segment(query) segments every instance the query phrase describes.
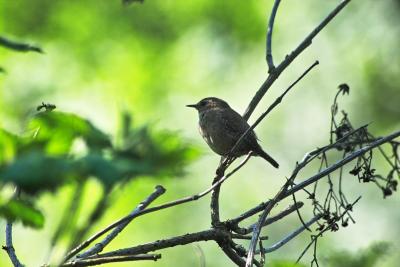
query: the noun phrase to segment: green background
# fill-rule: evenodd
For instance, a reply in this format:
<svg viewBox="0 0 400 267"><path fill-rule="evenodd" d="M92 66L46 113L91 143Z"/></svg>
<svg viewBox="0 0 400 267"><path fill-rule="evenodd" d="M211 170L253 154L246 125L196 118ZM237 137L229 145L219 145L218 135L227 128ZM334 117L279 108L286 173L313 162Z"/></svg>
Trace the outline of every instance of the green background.
<svg viewBox="0 0 400 267"><path fill-rule="evenodd" d="M94 229L98 229L132 210L160 182L168 191L157 203L197 193L209 186L219 158L208 149L197 132L197 113L184 107L208 96L216 96L226 100L241 114L267 75L265 59L265 32L267 17L273 1L228 1L194 0L190 1L148 0L142 5L123 6L119 1L21 0L0 0L0 31L2 35L42 46L46 54L19 53L0 48L0 64L7 72L0 75L0 126L21 134L22 124L42 101L56 104L59 111L73 112L89 119L106 132L115 135L119 122L119 115L123 110L132 113L135 124L149 123L159 129L178 131L182 138L201 148L201 156L186 168L186 175L182 178L165 177L158 180L143 177L134 180L114 194L112 207ZM378 136L390 133L399 127L400 41L400 1L391 0L381 1L353 1L319 34L311 46L287 69L260 103L250 121L254 121L276 97L310 65L317 59L321 62L287 97L256 130L264 148L281 163L280 170L273 169L258 158L254 158L223 186L221 193L221 218L230 218L266 199L272 197L304 153L327 142L329 134L329 109L338 84L345 82L351 86L350 96L341 99L339 109L347 109L355 126L372 122L370 129ZM398 193L384 200L380 191L370 184L360 186L350 175L347 191L353 198L364 195L354 212L357 224L326 235L319 243L322 266L329 266L330 255L361 254L360 250L378 241L393 242L390 252L376 266L395 266L400 259L398 242L400 214ZM201 200L142 217L130 224L108 248L119 248L209 228L209 196ZM290 0L282 2L277 15L273 40L274 59L277 64L325 17L338 1L303 1ZM15 224L14 245L21 260L29 266L37 266L45 262L48 256L48 243L72 190L67 186L53 194L44 194L37 203L46 216L45 228L37 231ZM164 250L160 262L135 263L136 266L200 266L200 250L205 254L206 266L229 266L233 265L214 242L202 243ZM268 259L294 261L309 240L309 235L305 233L275 253L268 255ZM267 245L299 225L298 217L292 216L264 231L271 239ZM89 209L93 199L99 195L100 186L94 181L85 186L85 209ZM11 266L4 252L0 259L0 266ZM114 266L129 266L133 263L121 263ZM299 179L316 170L309 169ZM4 244L4 234L0 234L0 243ZM54 253L63 253L61 245ZM4 229L4 221L0 220L0 229Z"/></svg>

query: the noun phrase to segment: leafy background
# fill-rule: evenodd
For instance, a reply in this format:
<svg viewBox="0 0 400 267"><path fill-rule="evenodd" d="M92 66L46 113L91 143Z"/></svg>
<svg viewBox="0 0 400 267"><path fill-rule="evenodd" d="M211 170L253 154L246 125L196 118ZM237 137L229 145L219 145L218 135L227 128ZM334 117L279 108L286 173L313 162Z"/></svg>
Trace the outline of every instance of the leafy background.
<svg viewBox="0 0 400 267"><path fill-rule="evenodd" d="M30 135L28 124L38 120L35 109L42 101L55 103L60 116L74 114L90 120L92 126L105 135L114 148L123 148L124 112L132 115L130 129L152 128L149 139L157 145L167 130L172 141L163 147L168 151L179 143L193 151L182 158L185 172L175 169L169 172L154 173L142 172L113 192L110 210L95 226L100 227L128 212L161 182L168 190L160 202L199 192L210 184L218 159L200 139L197 129L197 115L183 106L207 96L216 96L228 100L235 109L242 112L266 76L264 47L266 15L273 1L213 1L209 0L177 1L150 0L141 5L124 6L118 1L74 1L60 0L14 1L0 0L1 23L0 27L2 35L40 45L46 54L18 53L0 49L0 66L7 72L0 75L0 127L20 136ZM385 134L399 127L400 103L399 85L400 57L396 52L400 44L400 2L396 0L378 1L367 0L352 2L316 39L308 50L292 64L259 105L251 121L292 81L317 58L322 64L297 87L277 110L256 129L262 144L282 164L279 170L272 169L261 160L255 158L223 187L221 206L223 218L228 218L272 195L305 152L326 142L329 132L329 106L339 83L346 82L352 87L350 96L342 100L340 108L346 109L357 126L372 122L371 129L378 134ZM357 224L326 235L320 245L321 262L328 266L344 266L340 259L345 258L355 266L395 266L400 256L396 238L400 235L399 194L383 200L382 195L372 185L359 186L357 181L349 180L349 194L365 196L355 210ZM209 227L209 203L207 199L143 217L134 222L109 247L118 248ZM34 230L17 223L15 229L15 246L22 261L36 267L48 258L51 237L74 190L74 183L68 183L58 190L41 193L34 206L43 212L44 220L38 217L38 226L44 223L43 229ZM293 1L282 1L277 17L273 45L275 61L279 61L335 6L336 1ZM198 246L185 246L163 251L163 257L157 266L195 266L200 264ZM88 179L83 187L84 195L76 223L82 226L84 215L93 207L93 199L99 198L103 189L101 179ZM295 259L310 238L305 234L269 257L278 261L275 266L289 266L287 262ZM221 266L231 264L214 243L201 243L207 266ZM266 232L274 241L299 224L298 219L294 216ZM40 147L58 158L68 139L64 131L51 148L47 147L52 142L43 130L46 147ZM4 186L1 194L7 197L12 194L12 187ZM29 148L26 157L37 160L50 160L31 155L34 151ZM9 266L9 258L1 256L0 266ZM61 254L66 247L60 246L53 254ZM97 160L112 160L102 153ZM155 263L137 263L138 266L149 266ZM0 229L4 229L6 223L1 219ZM377 248L388 253L376 253ZM379 264L374 263L374 257L379 259ZM78 161L80 153L78 140ZM0 242L4 244L3 233Z"/></svg>

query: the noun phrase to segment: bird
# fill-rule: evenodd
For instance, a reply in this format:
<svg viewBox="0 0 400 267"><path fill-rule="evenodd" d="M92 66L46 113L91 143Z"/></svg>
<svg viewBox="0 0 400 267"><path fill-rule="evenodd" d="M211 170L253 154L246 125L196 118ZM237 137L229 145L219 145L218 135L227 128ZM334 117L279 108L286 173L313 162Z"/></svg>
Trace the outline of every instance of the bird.
<svg viewBox="0 0 400 267"><path fill-rule="evenodd" d="M272 165L273 167L278 168L279 164L270 155L265 152L259 144L256 135L253 130L252 130L246 135L238 146L229 154L236 143L239 139L250 127L246 120L241 115L231 108L227 102L221 99L214 97L206 97L195 104L185 105L188 107L194 108L198 111L199 119L199 131L205 141L214 152L224 157L228 156L239 157L247 154L251 152L256 156L260 156Z"/></svg>

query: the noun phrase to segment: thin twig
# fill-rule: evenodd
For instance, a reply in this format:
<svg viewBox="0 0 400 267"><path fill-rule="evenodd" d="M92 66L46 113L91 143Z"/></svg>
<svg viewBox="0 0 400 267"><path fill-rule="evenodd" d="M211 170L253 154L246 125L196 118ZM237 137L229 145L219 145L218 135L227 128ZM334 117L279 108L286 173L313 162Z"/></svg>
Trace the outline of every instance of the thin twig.
<svg viewBox="0 0 400 267"><path fill-rule="evenodd" d="M268 65L269 71L269 73L273 72L275 68L273 61L272 48L272 36L275 18L280 2L280 0L275 0L271 13L269 20L267 32L266 45L266 60Z"/></svg>
<svg viewBox="0 0 400 267"><path fill-rule="evenodd" d="M331 230L331 227L337 222L335 221L332 222L315 236L312 237L312 240L306 247L300 255L296 262L297 263L299 262L311 245L316 241L318 237L322 236L323 233L329 230ZM361 196L359 196L352 204L348 205L345 210L338 219L339 220L349 212L352 208L361 198Z"/></svg>
<svg viewBox="0 0 400 267"><path fill-rule="evenodd" d="M304 224L306 225L302 225L297 229L288 235L284 238L273 245L269 247L263 249L265 253L270 253L278 249L290 241L298 235L308 228L322 217L324 215L318 215L314 217L309 221Z"/></svg>
<svg viewBox="0 0 400 267"><path fill-rule="evenodd" d="M89 246L92 242L119 225L127 221L132 219L143 215L149 213L168 208L188 202L197 200L203 197L212 191L219 185L225 181L242 167L244 166L249 159L251 155L248 155L236 168L222 178L216 183L209 188L202 192L198 194L183 198L173 201L157 206L145 209L137 213L132 215L128 215L120 219L106 227L89 238L74 249L66 256L66 260L70 259L70 258Z"/></svg>
<svg viewBox="0 0 400 267"><path fill-rule="evenodd" d="M306 229L310 232L311 232L311 228L310 230L307 225L304 221L302 217L299 209L296 209L296 212L300 221L305 228ZM295 194L296 193L292 194L294 204L298 203L297 202L295 195Z"/></svg>
<svg viewBox="0 0 400 267"><path fill-rule="evenodd" d="M13 239L12 232L13 222L9 220L7 220L6 224L5 233L6 241L6 245L1 248L6 251L14 267L22 267L24 266L19 260L16 254L15 249L13 245ZM20 194L20 188L16 187L13 194L13 198L18 198Z"/></svg>
<svg viewBox="0 0 400 267"><path fill-rule="evenodd" d="M12 222L7 220L5 233L6 237L6 246L3 246L2 249L6 251L14 267L22 267L24 266L19 260L17 256L13 245L12 232Z"/></svg>
<svg viewBox="0 0 400 267"><path fill-rule="evenodd" d="M153 192L134 209L134 211L129 214L132 218L119 225L105 238L100 242L90 249L78 256L77 257L81 258L85 258L89 256L97 253L101 251L108 243L112 241L127 224L135 217L134 215L146 208L152 202L161 195L165 193L165 189L161 186L157 185L154 192ZM63 262L64 263L76 255L90 244L91 242L87 243L83 243L68 253Z"/></svg>
<svg viewBox="0 0 400 267"><path fill-rule="evenodd" d="M127 220L127 221L121 224L114 228L112 232L107 235L102 241L98 243L90 249L78 255L77 254L77 258L86 258L92 255L99 253L131 222L131 220ZM143 210L166 191L162 186L159 185L155 187L155 191L152 193L135 208L129 215L133 216L142 210Z"/></svg>
<svg viewBox="0 0 400 267"><path fill-rule="evenodd" d="M250 240L251 240L252 236L248 236L239 234L231 234L231 238L234 239ZM267 236L260 236L259 239L262 240L267 240L270 238Z"/></svg>
<svg viewBox="0 0 400 267"><path fill-rule="evenodd" d="M337 7L315 28L308 35L290 54L286 56L284 60L277 66L273 72L269 74L269 75L252 99L243 116L247 120L251 115L262 98L282 72L289 66L292 61L296 58L310 45L311 45L312 41L319 32L352 0L344 0L339 3Z"/></svg>
<svg viewBox="0 0 400 267"><path fill-rule="evenodd" d="M229 258L233 262L238 266L240 267L244 266L245 261L241 258L233 248L224 242L218 242L218 244L222 250Z"/></svg>
<svg viewBox="0 0 400 267"><path fill-rule="evenodd" d="M292 205L285 210L276 215L269 218L264 222L263 227L264 227L271 224L276 222L289 215L295 211L303 207L304 203L302 202L297 202L293 205ZM238 233L241 234L248 234L252 232L256 226L256 224L253 224L244 229L240 229ZM227 221L228 225L230 224L229 220L228 222Z"/></svg>
<svg viewBox="0 0 400 267"><path fill-rule="evenodd" d="M282 196L287 190L291 183L293 178L291 177L284 185L271 201L269 201L269 203L264 210L259 219L253 230L252 238L249 246L248 255L246 261L246 267L249 267L253 265L254 258L257 244L261 230L263 226L268 215L277 202L282 198ZM295 175L292 176L295 177Z"/></svg>
<svg viewBox="0 0 400 267"><path fill-rule="evenodd" d="M161 258L161 254L145 254L141 255L131 255L123 256L109 257L95 258L85 259L73 261L59 265L62 267L78 267L91 266L104 264L116 262L142 261L147 260L156 261ZM41 267L49 267L45 265Z"/></svg>
<svg viewBox="0 0 400 267"><path fill-rule="evenodd" d="M385 137L383 137L369 144L369 145L357 150L329 167L310 177L306 179L302 182L294 186L285 193L282 197L283 199L298 191L315 182L336 170L342 166L362 155L371 150L400 136L400 130ZM247 211L241 215L233 219L229 220L231 224L232 223L237 223L250 217L265 209L271 201L269 201L262 203L255 207Z"/></svg>
<svg viewBox="0 0 400 267"><path fill-rule="evenodd" d="M265 112L261 114L259 118L243 133L232 148L228 154L229 155L230 155L234 152L245 137L248 133L252 131L266 116L278 105L289 91L304 77L316 66L320 63L316 60L305 72L288 87L273 103L269 106Z"/></svg>

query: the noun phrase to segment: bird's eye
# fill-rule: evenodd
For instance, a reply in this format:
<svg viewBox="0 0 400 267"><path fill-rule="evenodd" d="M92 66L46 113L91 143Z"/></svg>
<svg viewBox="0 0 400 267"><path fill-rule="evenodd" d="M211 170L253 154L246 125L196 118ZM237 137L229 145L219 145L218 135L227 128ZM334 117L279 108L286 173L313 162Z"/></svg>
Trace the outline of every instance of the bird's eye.
<svg viewBox="0 0 400 267"><path fill-rule="evenodd" d="M200 106L206 106L207 102L205 101L201 101L200 104Z"/></svg>

